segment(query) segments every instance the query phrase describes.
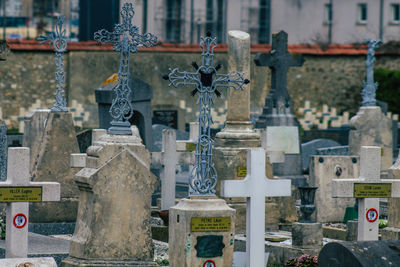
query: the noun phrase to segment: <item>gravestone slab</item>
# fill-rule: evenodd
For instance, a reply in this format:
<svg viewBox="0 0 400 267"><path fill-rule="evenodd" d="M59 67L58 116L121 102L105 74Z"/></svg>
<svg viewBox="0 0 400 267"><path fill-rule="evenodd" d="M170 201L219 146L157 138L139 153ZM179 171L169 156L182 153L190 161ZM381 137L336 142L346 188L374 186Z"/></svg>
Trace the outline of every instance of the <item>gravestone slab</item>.
<svg viewBox="0 0 400 267"><path fill-rule="evenodd" d="M133 130L131 135L113 135L105 134L97 137L87 151L86 167L80 170L75 176L75 180L81 192L76 228L70 244L70 256L62 262L62 266L66 267L77 266L158 266L153 261L153 246L151 241L150 214L151 195L154 190L156 179L150 172L150 155L142 143L137 131Z"/></svg>
<svg viewBox="0 0 400 267"><path fill-rule="evenodd" d="M382 148L382 153L381 170L387 170L393 164L393 147L392 124L392 120L386 117L386 115L381 111L380 107L374 106L367 106L365 107L361 107L355 116L351 118L350 123L351 130L349 136L349 155L359 155L360 153L361 146L378 146Z"/></svg>
<svg viewBox="0 0 400 267"><path fill-rule="evenodd" d="M60 183L61 187L61 201L50 203L30 203L31 214L30 221L43 223L48 222L74 222L76 219L79 192L77 187L73 180L75 173L79 170L70 168L70 154L80 152L71 113L67 112L50 112L50 110L39 110L29 113L25 119L25 123L24 146L30 147L30 170L32 177L32 181L51 181Z"/></svg>
<svg viewBox="0 0 400 267"><path fill-rule="evenodd" d="M345 211L347 206L353 206L355 202L355 198L334 198L331 196L332 188L332 180L338 178L346 177L351 178L359 177L359 157L343 156L311 156L310 165L310 186L318 187L315 196L315 200L316 210L313 216L315 216L317 222L323 223L328 222L342 222L344 217Z"/></svg>
<svg viewBox="0 0 400 267"><path fill-rule="evenodd" d="M341 266L364 267L376 266L385 267L400 266L400 258L399 253L400 241L365 241L361 242L330 242L323 247L318 256L318 262L319 266Z"/></svg>
<svg viewBox="0 0 400 267"><path fill-rule="evenodd" d="M301 144L302 158L302 165L303 171L304 171L308 170L310 161L310 157L313 155L316 155L317 149L321 148L337 146L341 145L337 142L333 140L329 139L316 139Z"/></svg>

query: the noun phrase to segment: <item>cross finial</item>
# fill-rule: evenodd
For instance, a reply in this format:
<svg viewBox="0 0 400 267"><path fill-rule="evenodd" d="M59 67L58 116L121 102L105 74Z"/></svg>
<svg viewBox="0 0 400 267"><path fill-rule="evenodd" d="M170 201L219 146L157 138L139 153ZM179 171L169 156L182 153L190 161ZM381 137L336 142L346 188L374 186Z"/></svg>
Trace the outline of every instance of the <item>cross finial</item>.
<svg viewBox="0 0 400 267"><path fill-rule="evenodd" d="M284 31L280 31L279 33L275 34L273 34L272 43L272 50L276 50L275 51L279 50L279 52L287 53L288 45L288 34Z"/></svg>
<svg viewBox="0 0 400 267"><path fill-rule="evenodd" d="M107 43L113 43L114 50L121 52L120 66L118 76L118 84L114 89L114 96L110 110L110 114L113 119L111 123L112 127L108 128L108 132L112 134L132 134L129 121L133 114L133 108L131 102L131 90L129 86L129 63L130 53L136 53L139 46L151 47L157 44L157 37L149 33L139 34L139 28L131 23L134 15L134 11L132 3L125 3L120 13L122 18L122 24L116 24L112 33L104 29L97 31L94 35L94 39L102 44Z"/></svg>
<svg viewBox="0 0 400 267"><path fill-rule="evenodd" d="M373 65L376 59L375 58L375 50L379 47L382 42L379 40L366 39L365 41L366 41L368 45L368 49L366 63L366 81L363 82L362 99L362 106L376 106L376 92L378 84L378 83L374 82L373 71L374 73Z"/></svg>
<svg viewBox="0 0 400 267"><path fill-rule="evenodd" d="M41 36L37 39L42 43L49 42L50 47L52 47L56 53L55 63L57 69L55 75L55 79L57 83L57 89L54 95L56 101L50 111L61 111L65 112L68 111L65 97L64 86L65 81L64 64L63 53L66 52L68 41L66 34L66 30L67 29L63 28L65 17L61 15L57 17L56 31L51 33L46 36Z"/></svg>

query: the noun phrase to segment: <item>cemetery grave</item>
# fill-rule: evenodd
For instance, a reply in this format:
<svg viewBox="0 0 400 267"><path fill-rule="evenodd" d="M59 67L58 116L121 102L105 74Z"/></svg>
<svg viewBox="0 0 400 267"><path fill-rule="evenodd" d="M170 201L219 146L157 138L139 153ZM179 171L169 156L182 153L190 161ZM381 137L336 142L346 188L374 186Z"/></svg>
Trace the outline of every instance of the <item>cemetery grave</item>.
<svg viewBox="0 0 400 267"><path fill-rule="evenodd" d="M201 63L192 62L193 72L173 68L164 78L174 87L190 85L191 95L197 98L199 106L197 122L191 123L189 133L178 131L167 126L178 127L178 111L165 109L151 110L152 87L143 81L134 77L129 69L130 53L138 53L138 46L150 47L157 44L157 38L149 33L140 34L137 26L132 25L134 11L131 3L125 3L120 13L122 21L110 32L104 29L95 33L95 40L103 44L110 43L120 54L119 71L104 82L96 90L101 129L89 130L81 134L82 146L78 146L73 119L78 116L84 117L82 104L73 101L74 108L68 108L64 90L63 54L67 47L67 38L63 29L63 16L58 18L55 33L39 39L43 42L49 41L56 51L56 88L54 107L25 115L23 144L30 147L10 148L7 156L6 126L0 124L0 202L7 202L6 240L0 242L0 265L31 264L68 267L99 266L149 266L193 267L233 266L238 267L282 266L289 258L307 254L320 257L320 267L343 263L358 266L386 266L386 261L397 265L400 227L395 221L398 215L396 202L389 200L389 212L383 212L384 198L400 197L399 160L393 165L393 122L397 117L383 112L376 102L373 75L374 50L380 41L368 40L367 69L362 106L356 116L349 120L349 112L339 117L334 109L324 105L320 113L308 103L300 110L304 117L298 124L287 88L287 72L290 67L303 65L304 57L290 54L287 47L287 34L282 31L273 35L271 52L256 55L255 61L258 66L268 66L271 70L271 88L265 100L265 106L254 127L250 119L250 60L250 35L241 31L228 31L229 74L219 73L221 66L213 61L217 40L209 33L200 39ZM330 126L342 126L348 123L351 127L347 139L349 147L329 139L318 139L301 145L299 134L300 124L306 129L316 125L322 130ZM212 139L213 105L223 93L227 95L227 118L223 129ZM358 205L358 221L348 220L346 230L341 223L349 206L353 210L356 197ZM383 214L389 218L390 227L380 231L382 238L396 241L378 241L378 221ZM67 235L59 235L64 229Z"/></svg>

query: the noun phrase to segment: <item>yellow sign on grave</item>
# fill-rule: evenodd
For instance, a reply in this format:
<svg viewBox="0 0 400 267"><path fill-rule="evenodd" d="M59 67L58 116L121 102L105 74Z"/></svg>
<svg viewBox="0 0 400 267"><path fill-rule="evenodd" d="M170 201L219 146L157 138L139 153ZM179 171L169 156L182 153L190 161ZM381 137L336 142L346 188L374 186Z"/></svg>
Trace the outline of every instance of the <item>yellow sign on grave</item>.
<svg viewBox="0 0 400 267"><path fill-rule="evenodd" d="M355 183L354 186L354 197L357 198L390 198L391 196L391 184L375 183Z"/></svg>
<svg viewBox="0 0 400 267"><path fill-rule="evenodd" d="M191 231L194 232L225 232L230 231L231 227L231 217L193 217L191 221Z"/></svg>
<svg viewBox="0 0 400 267"><path fill-rule="evenodd" d="M0 187L0 202L41 202L42 200L42 187Z"/></svg>
<svg viewBox="0 0 400 267"><path fill-rule="evenodd" d="M237 177L246 177L247 173L247 167L245 166L238 166L237 169Z"/></svg>
<svg viewBox="0 0 400 267"><path fill-rule="evenodd" d="M188 151L192 151L196 150L196 144L192 143L186 143L186 150Z"/></svg>

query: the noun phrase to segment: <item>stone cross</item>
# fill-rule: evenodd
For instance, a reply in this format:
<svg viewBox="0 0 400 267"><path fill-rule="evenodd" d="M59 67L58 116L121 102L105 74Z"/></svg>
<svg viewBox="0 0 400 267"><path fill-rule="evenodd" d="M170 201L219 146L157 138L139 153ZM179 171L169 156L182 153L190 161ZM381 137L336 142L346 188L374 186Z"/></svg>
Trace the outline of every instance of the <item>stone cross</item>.
<svg viewBox="0 0 400 267"><path fill-rule="evenodd" d="M400 197L400 180L392 179L380 179L381 159L381 148L376 146L362 146L360 154L360 178L334 179L332 181L332 197L353 197L358 198L358 241L367 241L378 240L379 214L379 198Z"/></svg>
<svg viewBox="0 0 400 267"><path fill-rule="evenodd" d="M131 104L131 89L129 86L129 63L130 53L136 53L138 49L138 46L143 45L146 47L150 47L156 45L157 41L157 37L149 33L139 34L139 28L131 23L134 15L134 11L132 3L125 3L120 13L122 18L122 23L116 25L113 32L109 32L104 29L97 31L94 35L95 40L103 44L108 43L113 43L115 51L120 51L120 65L118 75L118 85L113 89L114 95L110 110L110 114L113 119L111 123L112 126L108 129L108 133L113 134L123 134L132 135L129 119L133 116L133 108Z"/></svg>
<svg viewBox="0 0 400 267"><path fill-rule="evenodd" d="M373 65L376 59L375 58L374 52L379 46L382 42L381 40L377 40L367 39L366 41L368 44L368 49L366 63L366 81L363 81L362 98L362 106L376 106L376 92L378 84L374 82L374 69Z"/></svg>
<svg viewBox="0 0 400 267"><path fill-rule="evenodd" d="M55 182L31 182L29 170L30 161L29 159L30 155L29 148L23 147L8 148L8 167L7 180L4 182L0 182L0 202L7 202L6 217L6 258L26 258L28 253L28 233L29 211L29 202L56 201L60 201L60 184Z"/></svg>
<svg viewBox="0 0 400 267"><path fill-rule="evenodd" d="M288 50L288 36L286 32L281 31L272 35L272 50L268 53L258 53L254 59L257 66L268 66L271 70L271 89L266 101L266 108L271 109L276 107L279 113L284 113L287 108L290 108L290 112L293 113L290 96L287 90L287 73L289 68L295 66L302 66L304 62L304 59L302 55L295 57L290 54ZM263 125L258 125L262 122L257 122L256 128L263 128L266 126L264 121Z"/></svg>
<svg viewBox="0 0 400 267"><path fill-rule="evenodd" d="M191 93L194 97L198 92L198 102L200 106L200 110L198 119L199 125L199 132L196 147L194 167L190 170L189 187L189 195L215 196L215 188L217 181L217 175L212 158L214 142L211 136L210 128L213 122L211 112L213 102L214 94L218 97L221 96L220 87L232 88L236 90L243 89L243 85L251 82L243 78L244 73L235 72L231 74L223 74L217 73L221 65L214 66L214 50L217 46L216 37L212 38L210 33L208 32L206 37L201 38L200 46L202 50L201 66L194 62L192 64L196 72L182 72L175 68L167 75L163 77L171 82L168 84L176 87L180 85L194 85L195 89Z"/></svg>
<svg viewBox="0 0 400 267"><path fill-rule="evenodd" d="M246 237L247 235L246 248L247 260L246 266L265 266L265 215L265 197L284 196L291 196L291 180L275 180L266 178L265 173L265 149L250 149L247 154L247 175L244 180L226 180L221 182L221 197L247 197L246 220Z"/></svg>
<svg viewBox="0 0 400 267"><path fill-rule="evenodd" d="M57 89L54 95L56 101L50 111L58 111L67 112L68 110L66 102L64 87L65 80L64 65L64 60L63 55L66 51L68 40L66 34L66 30L67 29L63 28L65 17L63 16L58 16L57 19L56 32L52 33L47 36L40 36L38 39L42 44L48 41L50 46L53 46L56 53L55 64L57 69L55 75L55 80L57 83Z"/></svg>
<svg viewBox="0 0 400 267"><path fill-rule="evenodd" d="M190 125L190 136L189 140L176 140L176 130L172 129L164 129L162 133L162 152L151 152L152 161L151 162L153 166L161 166L161 171L160 175L161 181L161 210L169 210L169 208L175 205L176 177L176 164L185 165L193 165L194 158L193 155L193 149L194 143L197 138L198 130L198 123L191 122Z"/></svg>

